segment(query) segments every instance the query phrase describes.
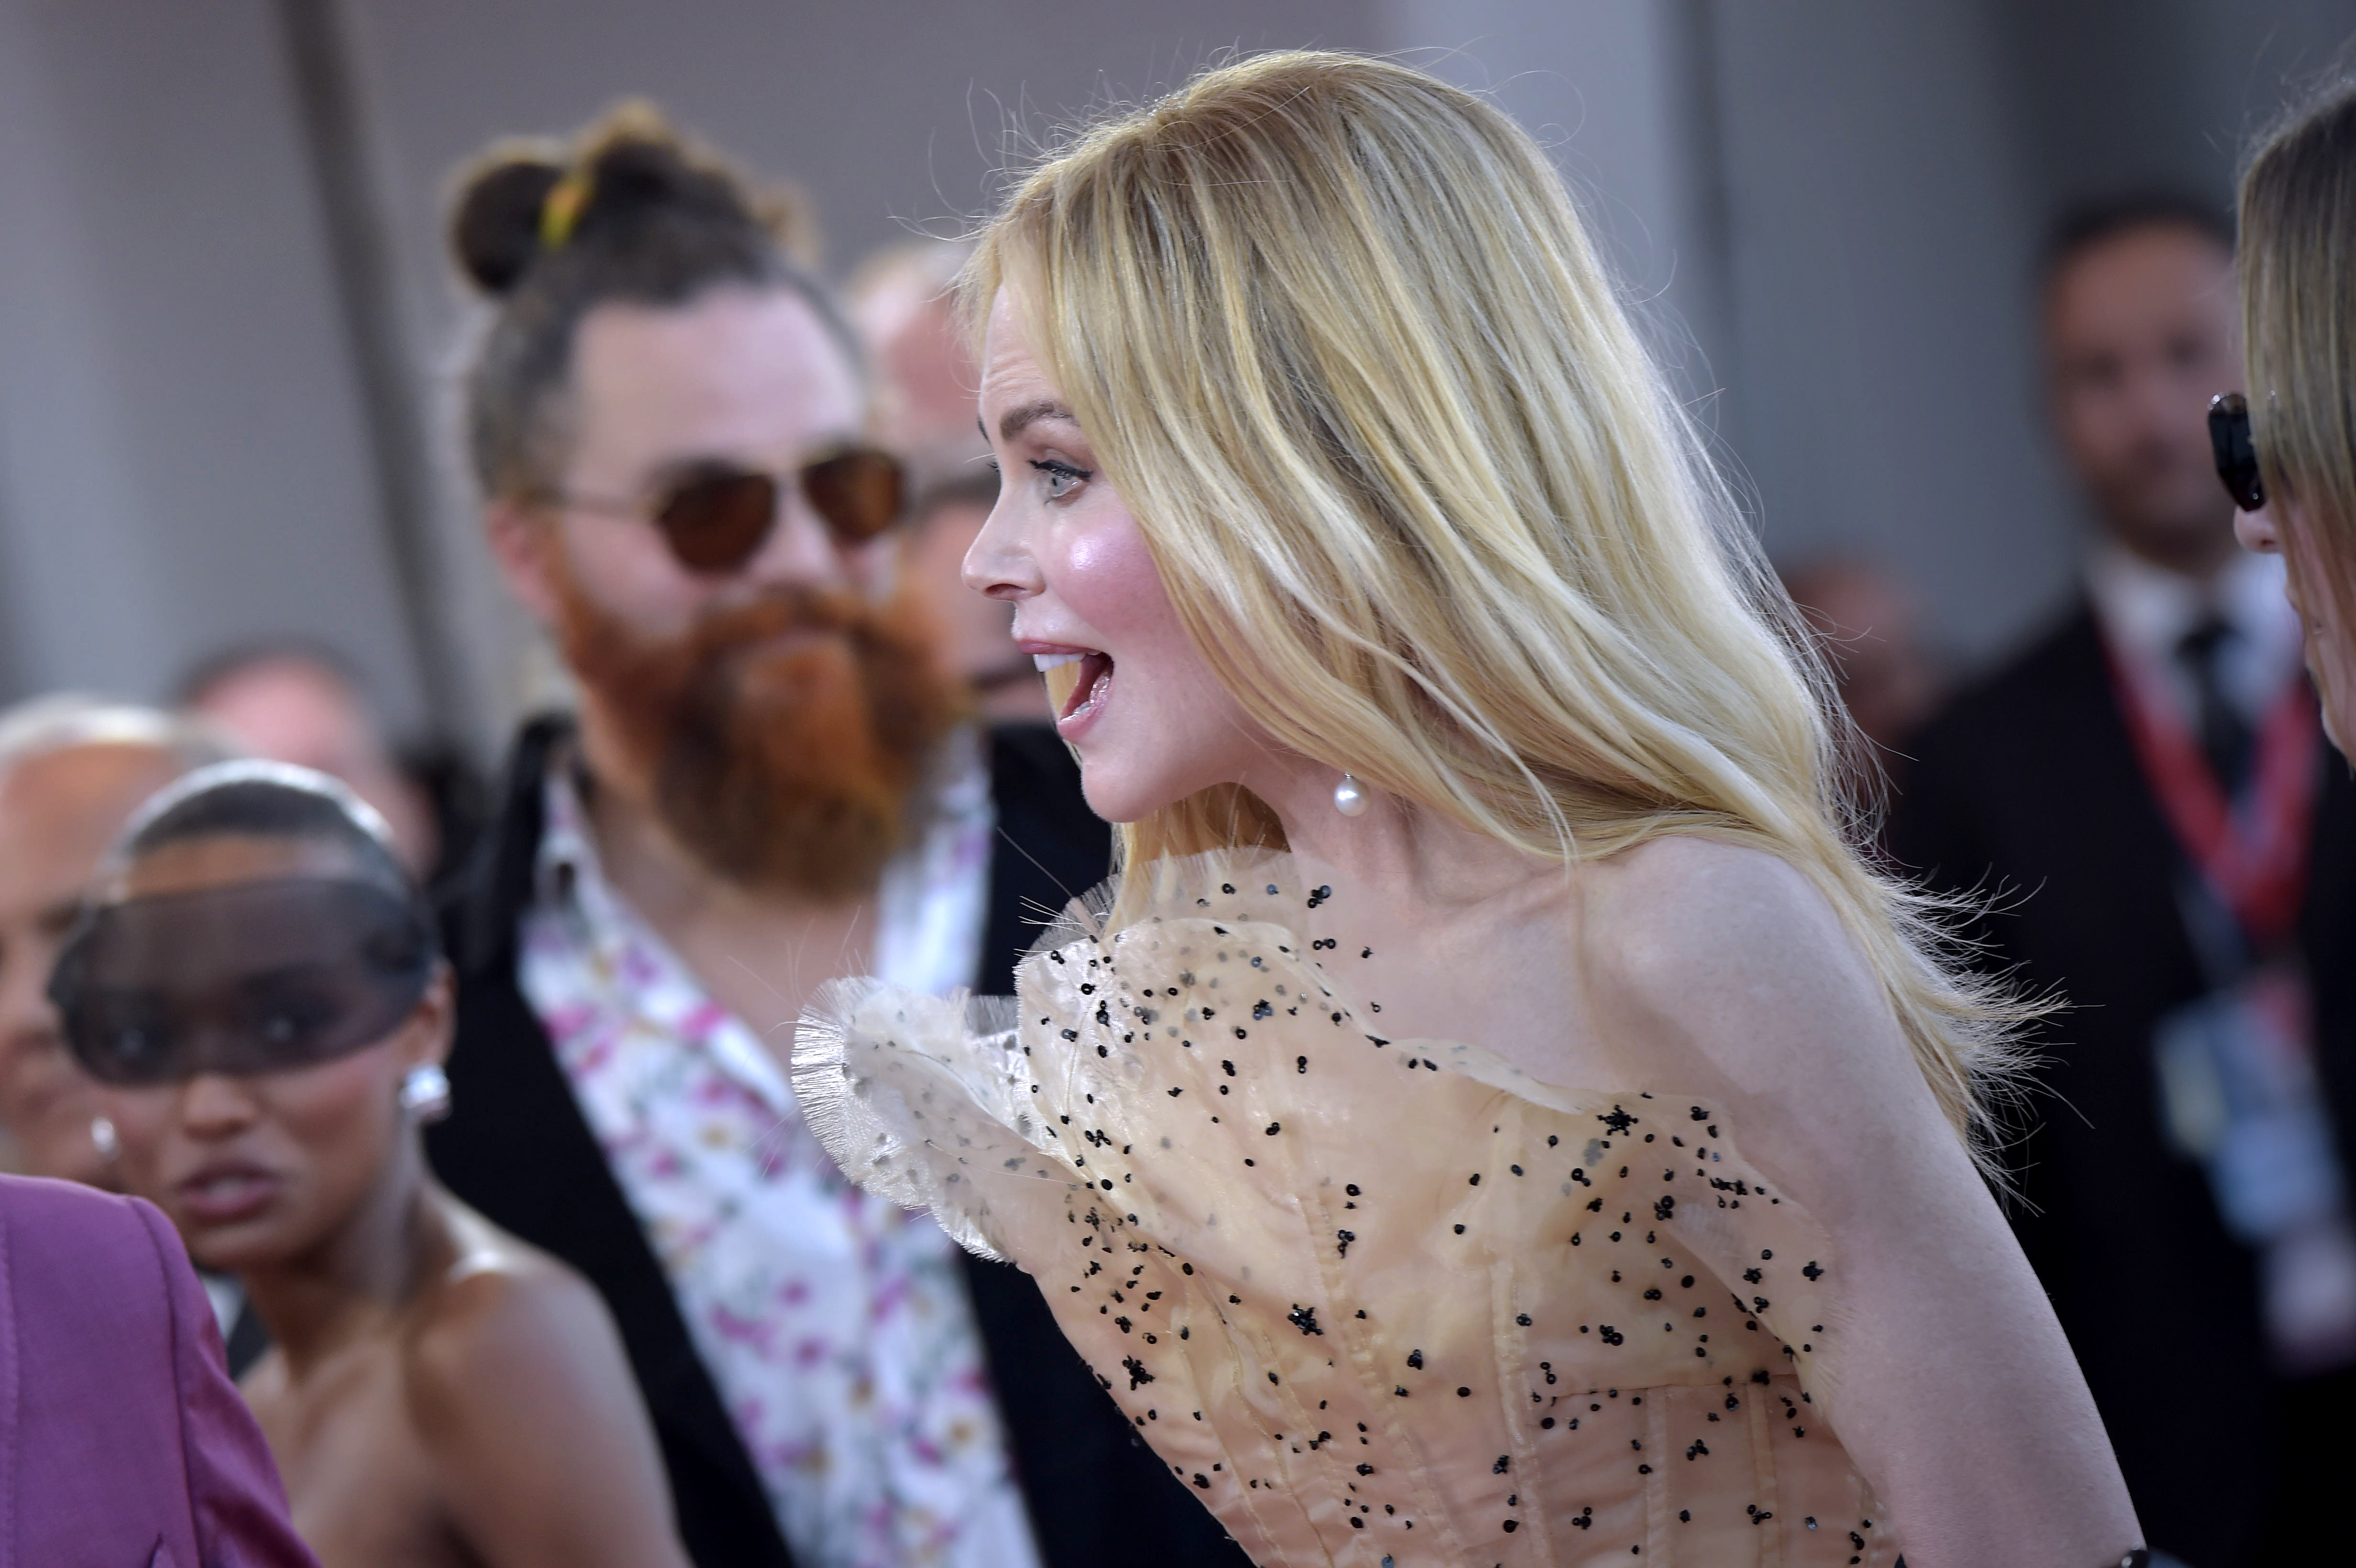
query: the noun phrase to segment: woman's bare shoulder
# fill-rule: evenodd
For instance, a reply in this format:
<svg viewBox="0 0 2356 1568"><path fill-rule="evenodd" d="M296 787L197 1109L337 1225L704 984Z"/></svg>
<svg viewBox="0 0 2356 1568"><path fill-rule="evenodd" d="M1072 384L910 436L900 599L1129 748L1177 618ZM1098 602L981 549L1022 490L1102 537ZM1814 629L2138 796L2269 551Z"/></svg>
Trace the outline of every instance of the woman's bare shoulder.
<svg viewBox="0 0 2356 1568"><path fill-rule="evenodd" d="M597 1292L569 1266L453 1203L453 1227L459 1243L457 1257L439 1280L423 1294L405 1340L411 1397L423 1417L449 1413L452 1403L471 1403L485 1393L605 1371L618 1349L616 1332Z"/></svg>
<svg viewBox="0 0 2356 1568"><path fill-rule="evenodd" d="M1658 837L1591 864L1587 880L1581 943L1597 972L1638 994L1678 997L1712 976L1785 972L1792 959L1861 979L1870 976L1863 955L1823 891L1797 866L1766 849L1687 833Z"/></svg>
<svg viewBox="0 0 2356 1568"><path fill-rule="evenodd" d="M559 1562L588 1567L685 1568L672 1529L659 1454L618 1334L596 1292L571 1268L507 1235L446 1197L458 1254L424 1300L407 1350L407 1395L410 1411L432 1462L442 1503L460 1535L485 1562Z"/></svg>
<svg viewBox="0 0 2356 1568"><path fill-rule="evenodd" d="M1902 1062L1905 1051L1885 992L1860 946L1820 888L1797 866L1766 850L1696 834L1658 837L1590 866L1579 936L1580 956L1599 1023L1630 1040L1655 1067L1700 1089L1710 1080L1737 1090L1763 1082L1821 1079L1855 1066L1857 1053Z"/></svg>

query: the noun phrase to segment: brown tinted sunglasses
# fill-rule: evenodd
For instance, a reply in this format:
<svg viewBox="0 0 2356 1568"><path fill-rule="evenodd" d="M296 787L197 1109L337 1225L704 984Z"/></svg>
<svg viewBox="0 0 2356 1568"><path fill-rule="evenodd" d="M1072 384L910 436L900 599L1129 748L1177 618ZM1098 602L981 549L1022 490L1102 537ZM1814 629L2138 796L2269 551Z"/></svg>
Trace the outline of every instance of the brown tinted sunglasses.
<svg viewBox="0 0 2356 1568"><path fill-rule="evenodd" d="M695 465L648 503L626 504L560 495L550 497L562 504L600 514L648 518L661 531L674 558L690 571L717 575L738 571L758 553L775 528L780 507L782 480L774 474L717 463ZM838 448L801 464L793 476L801 493L840 545L859 545L873 540L902 517L906 492L905 471L897 457L872 446Z"/></svg>

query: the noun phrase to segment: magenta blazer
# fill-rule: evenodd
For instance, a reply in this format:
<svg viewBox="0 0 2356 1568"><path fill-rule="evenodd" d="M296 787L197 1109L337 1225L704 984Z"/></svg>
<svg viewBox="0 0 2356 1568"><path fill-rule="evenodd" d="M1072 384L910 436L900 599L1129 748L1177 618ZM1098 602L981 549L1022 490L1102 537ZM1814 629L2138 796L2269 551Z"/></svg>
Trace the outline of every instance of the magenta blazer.
<svg viewBox="0 0 2356 1568"><path fill-rule="evenodd" d="M292 1528L283 1488L259 1430L226 1371L221 1340L211 1310L175 1231L151 1205L59 1181L0 1176L0 1568L317 1568Z"/></svg>

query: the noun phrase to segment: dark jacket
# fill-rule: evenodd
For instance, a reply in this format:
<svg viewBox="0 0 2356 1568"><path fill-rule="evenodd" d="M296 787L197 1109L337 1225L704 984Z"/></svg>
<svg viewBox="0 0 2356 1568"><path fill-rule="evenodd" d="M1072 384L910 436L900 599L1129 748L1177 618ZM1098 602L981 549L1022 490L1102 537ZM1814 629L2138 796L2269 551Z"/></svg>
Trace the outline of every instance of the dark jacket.
<svg viewBox="0 0 2356 1568"><path fill-rule="evenodd" d="M791 1561L758 1476L694 1346L664 1274L579 1109L545 1033L517 986L518 929L533 895L547 771L570 728L552 718L529 724L517 745L491 821L467 873L452 885L444 918L457 983L457 1039L449 1061L454 1114L428 1131L429 1156L444 1183L495 1222L572 1264L599 1289L617 1323L663 1453L683 1541L699 1568L771 1568ZM1091 1568L1116 1561L1141 1567L1246 1563L1208 1514L1142 1444L1059 1331L1033 1282L1010 1266L965 1258L967 1278L1021 1483L1048 1568ZM1000 833L991 865L981 990L1011 992L1012 963L1036 934L1041 917L1103 878L1109 864L1108 831L1087 808L1069 754L1044 725L993 731L990 761Z"/></svg>
<svg viewBox="0 0 2356 1568"><path fill-rule="evenodd" d="M2011 1164L2023 1189L2014 1224L2083 1364L2151 1545L2206 1568L2250 1562L2281 1462L2277 1382L2269 1368L2254 1252L2227 1233L2201 1168L2168 1144L2151 1043L2156 1022L2209 988L2177 898L2188 865L2143 774L2113 688L2097 621L2083 603L2058 628L1958 699L1908 748L1915 758L1889 836L1895 857L1943 891L1994 894L1998 906L1980 921L1990 966L2017 973L2029 992L2059 991L2069 1005L2038 1042L2046 1058ZM2324 1015L2318 1051L2335 1070L2350 1054L2342 1006L2353 951L2348 896L2356 891L2356 809L2343 761L2327 749L2300 937Z"/></svg>

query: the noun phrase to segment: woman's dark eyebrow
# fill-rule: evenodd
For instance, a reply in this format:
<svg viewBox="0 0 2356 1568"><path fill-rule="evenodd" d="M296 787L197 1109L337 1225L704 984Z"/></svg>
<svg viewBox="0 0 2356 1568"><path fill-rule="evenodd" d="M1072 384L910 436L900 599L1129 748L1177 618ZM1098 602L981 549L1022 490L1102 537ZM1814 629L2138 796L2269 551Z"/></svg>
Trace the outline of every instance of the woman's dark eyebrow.
<svg viewBox="0 0 2356 1568"><path fill-rule="evenodd" d="M1001 418L998 437L1001 443L1009 443L1032 424L1047 419L1076 423L1069 409L1059 401L1052 400L1038 400L1010 410Z"/></svg>

